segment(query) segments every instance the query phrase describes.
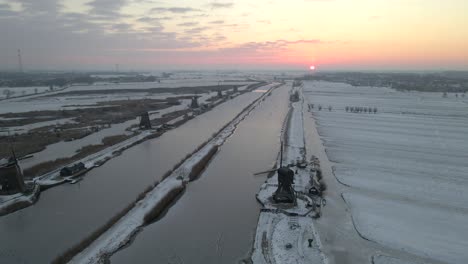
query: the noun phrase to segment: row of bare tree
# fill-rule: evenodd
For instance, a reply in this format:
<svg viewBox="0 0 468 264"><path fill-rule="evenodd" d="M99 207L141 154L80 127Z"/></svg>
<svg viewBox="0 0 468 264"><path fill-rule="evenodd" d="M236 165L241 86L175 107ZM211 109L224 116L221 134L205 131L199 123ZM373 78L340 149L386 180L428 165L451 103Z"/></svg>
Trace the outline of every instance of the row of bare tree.
<svg viewBox="0 0 468 264"><path fill-rule="evenodd" d="M361 112L368 113L377 113L378 110L377 107L369 107L351 106L346 106L345 108L346 112L357 113L363 113Z"/></svg>

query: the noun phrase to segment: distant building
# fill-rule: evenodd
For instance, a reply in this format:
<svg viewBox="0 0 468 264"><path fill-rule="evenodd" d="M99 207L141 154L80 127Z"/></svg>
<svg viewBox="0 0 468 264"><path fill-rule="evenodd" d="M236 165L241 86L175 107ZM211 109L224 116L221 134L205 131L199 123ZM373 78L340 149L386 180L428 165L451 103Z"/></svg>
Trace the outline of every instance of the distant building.
<svg viewBox="0 0 468 264"><path fill-rule="evenodd" d="M71 176L86 169L86 168L82 162L80 162L73 165L74 166L65 167L60 170L60 176L64 177L65 176Z"/></svg>
<svg viewBox="0 0 468 264"><path fill-rule="evenodd" d="M27 191L24 182L24 177L21 169L15 156L13 156L6 160L0 164L0 195L9 195Z"/></svg>

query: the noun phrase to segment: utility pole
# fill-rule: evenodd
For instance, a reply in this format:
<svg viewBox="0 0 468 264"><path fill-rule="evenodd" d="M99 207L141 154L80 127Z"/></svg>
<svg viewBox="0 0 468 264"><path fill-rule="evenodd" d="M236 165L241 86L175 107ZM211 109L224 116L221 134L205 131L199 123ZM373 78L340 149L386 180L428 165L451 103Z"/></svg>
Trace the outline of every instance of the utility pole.
<svg viewBox="0 0 468 264"><path fill-rule="evenodd" d="M19 72L22 73L23 73L23 67L21 55L21 50L19 49L17 50L18 54L18 62Z"/></svg>

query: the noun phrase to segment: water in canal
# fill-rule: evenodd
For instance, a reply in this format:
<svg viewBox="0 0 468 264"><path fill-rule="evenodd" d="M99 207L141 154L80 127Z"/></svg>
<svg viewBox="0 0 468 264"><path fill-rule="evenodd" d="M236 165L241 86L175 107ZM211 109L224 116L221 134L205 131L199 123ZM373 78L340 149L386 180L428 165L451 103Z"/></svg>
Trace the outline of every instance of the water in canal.
<svg viewBox="0 0 468 264"><path fill-rule="evenodd" d="M247 256L252 246L259 213L259 205L254 197L265 180L266 175L254 176L253 173L269 169L273 166L278 154L282 123L287 113L288 107L288 92L290 87L284 86L277 89L248 116L245 120L240 123L236 131L225 143L200 178L194 182L190 183L183 195L160 220L144 228L131 245L115 254L111 259L111 263L235 263Z"/></svg>
<svg viewBox="0 0 468 264"><path fill-rule="evenodd" d="M148 141L131 148L122 154L88 173L83 181L74 185L67 184L53 188L41 194L40 200L35 205L0 218L0 263L47 263L56 256L73 245L96 229L132 201L148 185L158 179L170 168L237 115L242 109L261 95L260 93L246 93L224 103L220 105L213 110L195 118L178 128L168 132L159 138Z"/></svg>

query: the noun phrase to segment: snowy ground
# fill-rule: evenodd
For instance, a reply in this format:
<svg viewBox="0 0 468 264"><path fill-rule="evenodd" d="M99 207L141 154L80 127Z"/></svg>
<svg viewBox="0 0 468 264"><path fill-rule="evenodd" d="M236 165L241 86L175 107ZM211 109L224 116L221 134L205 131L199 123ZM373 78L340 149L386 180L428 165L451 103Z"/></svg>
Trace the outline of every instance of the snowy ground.
<svg viewBox="0 0 468 264"><path fill-rule="evenodd" d="M375 255L372 260L372 264L416 264L413 262L409 262L395 258L387 256L381 255Z"/></svg>
<svg viewBox="0 0 468 264"><path fill-rule="evenodd" d="M330 161L334 162L335 175L340 182L348 186L343 196L351 210L355 227L362 236L392 250L401 250L419 257L427 262L465 263L468 261L467 243L468 229L464 226L468 218L468 195L465 191L468 187L468 132L468 102L466 98L457 98L453 96L443 99L441 93L400 92L386 88L354 87L349 85L323 82L304 82L305 94L309 102L315 104L314 115ZM344 110L346 106L378 107L378 114L360 113L348 113ZM381 258L374 258L374 263L405 263ZM316 110L320 103L326 110ZM330 112L326 109L329 105L334 109Z"/></svg>
<svg viewBox="0 0 468 264"><path fill-rule="evenodd" d="M31 192L27 193L28 194L20 193L15 194L11 195L4 195L0 196L0 216L6 214L10 213L12 211L11 208L12 206L16 206L15 210L18 210L19 205L21 205L21 207L26 207L31 205L35 203L38 198L40 191L40 190L39 186L34 186L34 187Z"/></svg>
<svg viewBox="0 0 468 264"><path fill-rule="evenodd" d="M0 87L0 100L2 99L6 99L6 91L10 91L10 98L28 95L31 95L36 94L36 90L38 94L43 93L49 90L49 87L43 86L38 86L36 87Z"/></svg>
<svg viewBox="0 0 468 264"><path fill-rule="evenodd" d="M322 252L321 240L315 229L313 218L315 214L314 200L305 195L310 187L311 169L315 165L309 164L304 168L294 166L290 168L295 171L293 188L296 192L297 200L295 204L278 204L271 199L278 186L277 173L268 179L261 187L257 197L263 208L258 221L253 251L251 258L252 262L260 264L291 263L327 263L327 259ZM303 115L303 100L290 104L289 118L283 129L284 142L283 167L304 160L306 156L305 149ZM309 248L309 238L313 242ZM278 162L282 159L280 155Z"/></svg>
<svg viewBox="0 0 468 264"><path fill-rule="evenodd" d="M62 141L49 145L43 150L33 154L33 157L21 161L21 166L24 168L29 168L40 163L66 157L70 157L76 154L77 150L85 146L96 144L101 144L103 138L116 135L129 135L132 133L126 130L126 129L133 125L139 124L140 118L136 118L122 123L110 125L112 127L102 129L83 138L70 141ZM181 100L183 104L179 105L173 106L150 113L150 119L160 118L163 115L175 111L186 109L190 100Z"/></svg>
<svg viewBox="0 0 468 264"><path fill-rule="evenodd" d="M237 126L258 104L267 94L254 101L251 105L232 121L202 148L182 163L176 170L153 189L113 226L96 240L88 247L73 258L71 263L98 263L105 256L113 253L126 244L144 223L144 216L172 191L183 187L190 181L189 174L192 169L200 160L204 158L213 147L222 145L225 141L235 130Z"/></svg>
<svg viewBox="0 0 468 264"><path fill-rule="evenodd" d="M260 215L255 240L255 248L252 257L254 263L307 263L323 263L323 259L321 253L321 249L320 240L314 239L309 248L308 239L312 239L317 237L312 218L306 217L289 216L282 214L267 212L262 212ZM292 245L288 250L286 247L287 245Z"/></svg>
<svg viewBox="0 0 468 264"><path fill-rule="evenodd" d="M139 99L164 99L168 97L180 96L181 94L176 95L172 93L153 94L141 93L112 94L92 95L76 95L72 96L64 95L60 95L61 91L57 92L49 92L47 95L56 94L56 96L45 97L41 95L35 95L25 98L14 98L4 101L0 105L0 113L48 110L53 110L98 107L106 107L102 105L94 105L98 102L108 102L116 100ZM139 118L137 118L118 124L114 124L109 128L103 129L90 135L80 139L66 142L62 141L49 145L42 151L35 153L33 157L23 161L21 166L28 168L43 162L54 160L60 158L73 156L82 147L95 144L100 144L103 138L115 135L130 134L126 130L128 127L139 123ZM160 83L135 83L113 84L107 83L88 86L72 86L65 89L65 92L98 89L104 90L121 89L141 89L159 87L192 87L202 85L217 85L218 81L224 82L219 79L208 78L208 80L191 78L176 79L166 80ZM22 126L4 127L0 128L0 136L17 133L19 134L26 133L33 129L57 124L70 123L74 122L73 118L66 118L34 123ZM171 112L185 109L189 107L191 100L182 99L180 105L173 106L150 113L150 118L154 119ZM199 94L182 94L185 96L199 96L198 100L199 104L206 103L209 98L217 95L217 92ZM239 89L243 90L251 83L244 80L231 81L227 83L242 85ZM12 120L7 118L2 118L2 120Z"/></svg>
<svg viewBox="0 0 468 264"><path fill-rule="evenodd" d="M76 123L73 118L61 118L63 119L59 119L48 121L38 122L31 124L21 126L9 127L4 127L0 128L0 136L6 136L9 134L7 133L14 134L21 134L26 133L33 129L54 125L71 124Z"/></svg>
<svg viewBox="0 0 468 264"><path fill-rule="evenodd" d="M137 135L126 140L111 146L103 150L90 155L82 159L67 165L68 166L81 162L84 164L87 169L97 166L118 154L121 151L126 149L140 141L151 135L155 131L144 131ZM45 174L37 177L32 180L40 185L46 186L50 186L62 183L63 182L68 180L61 177L59 173L62 167L55 170Z"/></svg>
<svg viewBox="0 0 468 264"><path fill-rule="evenodd" d="M147 99L163 99L169 97L177 96L171 93L151 94L139 91L133 93L111 94L97 94L91 95L87 94L79 95L73 95L61 94L66 92L81 91L106 90L130 89L171 88L205 86L228 85L242 85L239 89L241 90L249 84L254 83L253 81L249 81L241 80L229 82L219 79L195 79L176 79L164 80L159 83L155 82L124 83L120 84L110 83L100 83L92 85L74 85L59 91L37 94L31 94L30 96L18 98L12 98L5 100L0 104L0 113L51 110L74 109L80 106L84 107L88 107L98 102L120 100L149 98ZM204 97L199 100L203 101L207 98ZM200 94L203 96L206 94Z"/></svg>

